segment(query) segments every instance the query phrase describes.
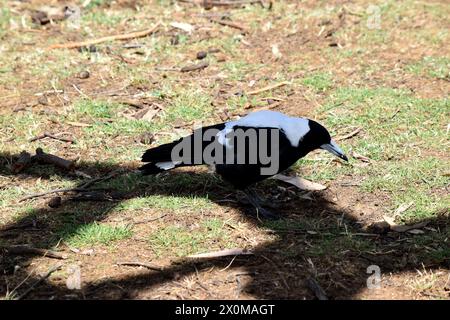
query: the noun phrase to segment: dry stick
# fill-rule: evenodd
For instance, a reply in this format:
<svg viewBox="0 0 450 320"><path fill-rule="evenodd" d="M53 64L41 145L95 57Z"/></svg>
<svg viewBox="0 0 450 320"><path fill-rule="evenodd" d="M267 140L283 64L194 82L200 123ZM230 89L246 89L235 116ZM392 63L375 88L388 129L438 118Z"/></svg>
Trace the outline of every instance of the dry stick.
<svg viewBox="0 0 450 320"><path fill-rule="evenodd" d="M248 255L252 255L255 254L251 251L243 249L237 248L233 249L227 249L213 252L209 252L200 254L190 255L186 257L188 258L216 258L228 256Z"/></svg>
<svg viewBox="0 0 450 320"><path fill-rule="evenodd" d="M209 63L206 61L202 61L204 62L200 62L200 63L187 66L184 67L179 70L182 72L187 72L204 69L205 68L209 66Z"/></svg>
<svg viewBox="0 0 450 320"><path fill-rule="evenodd" d="M316 297L320 300L328 300L327 296L326 296L325 292L322 288L314 278L310 277L307 281L308 286L314 293Z"/></svg>
<svg viewBox="0 0 450 320"><path fill-rule="evenodd" d="M51 46L46 49L48 50L65 48L69 49L74 48L84 47L104 42L118 40L124 40L137 38L144 37L151 34L155 32L162 22L158 21L154 26L148 29L142 31L134 32L126 34L123 34L108 36L96 39L89 40L81 42L71 42L64 44L56 44Z"/></svg>
<svg viewBox="0 0 450 320"><path fill-rule="evenodd" d="M19 202L21 202L38 197L44 196L49 194L67 192L84 192L90 186L98 182L108 180L114 177L118 174L117 170L112 173L106 176L93 179L87 182L79 187L73 188L63 188L51 190L44 192L31 194L20 199L19 198Z"/></svg>
<svg viewBox="0 0 450 320"><path fill-rule="evenodd" d="M151 270L160 271L164 271L164 268L159 266L153 265L152 264L137 262L132 261L128 262L116 262L117 265L122 266L133 266L144 267Z"/></svg>
<svg viewBox="0 0 450 320"><path fill-rule="evenodd" d="M119 170L114 170L113 172L105 176L93 179L89 181L88 181L79 187L80 188L84 190L85 189L86 189L92 185L99 182L111 179L112 178L113 178L119 174Z"/></svg>
<svg viewBox="0 0 450 320"><path fill-rule="evenodd" d="M268 86L257 90L251 91L246 94L250 95L254 95L267 91L277 88L287 85L291 84L290 82L286 81L279 83L274 85Z"/></svg>
<svg viewBox="0 0 450 320"><path fill-rule="evenodd" d="M38 248L31 247L27 245L14 245L12 246L0 246L0 250L4 250L12 254L32 254L41 255L44 257L52 258L57 259L66 259L66 257L56 252L50 250Z"/></svg>
<svg viewBox="0 0 450 320"><path fill-rule="evenodd" d="M33 158L39 162L45 163L48 164L52 164L56 166L70 171L74 169L75 163L72 161L61 158L55 155L45 153L41 148L37 148L36 150L36 154Z"/></svg>
<svg viewBox="0 0 450 320"><path fill-rule="evenodd" d="M28 165L29 166L32 160L31 154L25 151L22 151L18 159L12 166L12 172L14 173L18 173L25 169Z"/></svg>
<svg viewBox="0 0 450 320"><path fill-rule="evenodd" d="M337 141L340 141L348 139L358 134L361 130L361 128L358 128L353 131L345 135L340 137L337 137L333 140Z"/></svg>
<svg viewBox="0 0 450 320"><path fill-rule="evenodd" d="M58 264L49 269L48 272L33 284L23 293L16 299L19 300L20 300L27 296L34 288L49 277L50 277L50 275L56 271L61 269L62 265L63 264Z"/></svg>
<svg viewBox="0 0 450 320"><path fill-rule="evenodd" d="M258 3L262 5L263 5L263 1L261 0L245 0L225 1L208 1L202 0L198 1L194 0L178 0L179 2L188 3L199 5L210 6L233 6L249 4L253 4Z"/></svg>
<svg viewBox="0 0 450 320"><path fill-rule="evenodd" d="M238 29L246 33L248 32L246 28L238 24L231 22L223 20L215 19L210 19L210 21L217 23L221 25L226 26L233 28Z"/></svg>
<svg viewBox="0 0 450 320"><path fill-rule="evenodd" d="M72 139L68 138L64 138L58 137L48 132L44 132L43 134L30 139L29 138L29 142L33 142L41 139L48 138L49 138L65 142L75 143L76 142Z"/></svg>
<svg viewBox="0 0 450 320"><path fill-rule="evenodd" d="M37 197L41 197L47 195L55 193L72 192L81 192L86 190L83 188L61 188L59 189L55 189L44 192L31 194L20 199L19 198L19 202L22 202L26 200L32 199Z"/></svg>
<svg viewBox="0 0 450 320"><path fill-rule="evenodd" d="M133 221L132 224L134 225L139 224L146 223L154 221L161 219L166 216L168 215L166 214L161 214L163 215L154 218L150 218L138 221Z"/></svg>

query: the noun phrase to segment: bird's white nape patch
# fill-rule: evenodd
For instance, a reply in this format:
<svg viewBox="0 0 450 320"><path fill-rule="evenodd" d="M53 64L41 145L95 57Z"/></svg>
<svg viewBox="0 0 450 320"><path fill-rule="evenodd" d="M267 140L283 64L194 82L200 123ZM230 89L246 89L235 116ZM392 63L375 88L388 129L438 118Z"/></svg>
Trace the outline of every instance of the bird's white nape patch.
<svg viewBox="0 0 450 320"><path fill-rule="evenodd" d="M216 134L217 140L220 144L225 146L225 147L229 148L231 147L229 143L230 138L227 138L227 135L233 131L232 128L228 128L226 126L224 129L220 131Z"/></svg>
<svg viewBox="0 0 450 320"><path fill-rule="evenodd" d="M227 145L226 135L236 126L251 127L260 128L264 127L269 128L277 128L283 131L292 146L297 147L302 139L310 130L309 123L309 119L290 117L279 112L268 110L263 110L248 114L248 115L237 120L226 123L224 129L217 134L219 143L223 145Z"/></svg>
<svg viewBox="0 0 450 320"><path fill-rule="evenodd" d="M158 162L154 165L163 170L169 170L175 168L177 164L180 164L180 162L174 162L169 161L165 162Z"/></svg>

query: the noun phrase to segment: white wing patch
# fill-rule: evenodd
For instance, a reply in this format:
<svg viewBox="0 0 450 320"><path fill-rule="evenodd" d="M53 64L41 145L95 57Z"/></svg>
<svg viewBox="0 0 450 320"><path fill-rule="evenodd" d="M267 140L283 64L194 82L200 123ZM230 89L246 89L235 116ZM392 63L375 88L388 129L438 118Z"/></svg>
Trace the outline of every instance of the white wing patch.
<svg viewBox="0 0 450 320"><path fill-rule="evenodd" d="M154 164L159 168L164 170L168 170L172 169L176 167L176 165L180 164L181 162L178 161L174 162L169 161L165 162L158 162Z"/></svg>
<svg viewBox="0 0 450 320"><path fill-rule="evenodd" d="M292 146L297 147L302 139L310 130L308 119L292 117L290 117L279 112L267 110L263 110L248 114L248 115L235 121L231 121L225 124L225 128L217 134L218 142L223 145L228 146L228 140L225 136L232 131L233 127L237 126L254 127L259 128L257 127L277 128L283 131Z"/></svg>

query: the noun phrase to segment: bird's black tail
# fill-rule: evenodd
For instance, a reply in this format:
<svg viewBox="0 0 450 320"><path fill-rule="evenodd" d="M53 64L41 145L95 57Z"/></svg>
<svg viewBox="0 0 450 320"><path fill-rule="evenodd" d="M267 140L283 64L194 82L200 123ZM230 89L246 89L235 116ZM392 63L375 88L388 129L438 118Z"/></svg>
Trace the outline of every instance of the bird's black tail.
<svg viewBox="0 0 450 320"><path fill-rule="evenodd" d="M172 162L171 157L172 150L181 140L166 144L147 150L142 157L142 162L148 162L148 163L139 168L144 175L148 175L155 174L175 168L177 165Z"/></svg>
<svg viewBox="0 0 450 320"><path fill-rule="evenodd" d="M142 162L149 162L139 169L145 174L154 174L172 169L177 167L189 165L196 165L201 163L196 163L194 155L195 151L194 147L196 143L192 143L195 132L200 133L202 138L205 131L209 129L223 130L226 124L224 123L214 125L201 128L196 130L192 135L170 143L164 144L146 151L142 157ZM172 149L184 140L182 139L190 139L188 142L191 149L190 155L194 158L189 159L189 163L184 163L180 161L176 162L172 161ZM210 142L208 141L201 141L202 145L202 152Z"/></svg>
<svg viewBox="0 0 450 320"><path fill-rule="evenodd" d="M153 163L147 163L139 168L140 171L145 175L151 175L159 173L165 171L165 170L158 167Z"/></svg>

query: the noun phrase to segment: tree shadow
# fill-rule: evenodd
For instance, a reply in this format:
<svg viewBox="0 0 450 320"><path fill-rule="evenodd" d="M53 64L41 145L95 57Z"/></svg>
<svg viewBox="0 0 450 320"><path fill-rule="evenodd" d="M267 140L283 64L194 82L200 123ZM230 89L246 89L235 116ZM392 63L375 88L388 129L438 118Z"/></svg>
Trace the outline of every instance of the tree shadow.
<svg viewBox="0 0 450 320"><path fill-rule="evenodd" d="M113 208L117 207L123 200L152 195L174 195L184 197L205 197L222 206L240 210L243 218L257 228L264 227L272 236L273 241L262 243L252 250L254 255L196 260L179 258L162 271L144 271L122 277L106 278L84 283L82 292L69 290L65 285L56 285L46 280L36 287L30 297L35 298L71 298L105 299L154 297L150 294L154 288L188 276L194 276L198 271L214 267L218 270L226 269L235 271L223 286L228 288L226 297L235 298L247 295L261 299L314 299L315 295L308 285L308 278L312 277L319 283L330 299L356 298L367 286L367 266L378 265L383 275L413 272L424 268L435 270L450 268L450 255L447 242L449 230L448 216L441 215L426 221L429 231L422 235L399 233L372 234L363 228L351 208L342 209L334 203L332 191L318 192L310 196L312 200L304 199L299 192L291 193L292 199L283 204L279 211L284 218L279 221L261 222L249 213L253 210L229 199L234 190L215 176L205 172L179 170L158 176L142 177L130 168L102 163L83 163L79 169L94 176L103 176L108 173L121 171L126 173L92 187L101 188L101 192L111 196L111 201L89 201L77 202L65 197L58 209L45 208L31 209L14 221L0 227L0 245L6 246L25 243L35 247L52 249L59 243L68 221L73 225L72 232L89 222L106 220ZM0 257L0 297L6 294L8 280L10 289L24 278L25 274L16 275L15 265L28 266L32 261L34 255L20 256L12 255L3 250ZM16 176L18 181L33 178L49 179L54 176L77 181L79 186L86 182L78 177L48 166L34 166ZM17 156L5 153L0 153L0 175L12 175L7 166ZM261 185L260 189L267 192L280 183L269 181ZM205 291L209 298L221 298L201 286L197 289ZM38 280L39 276L31 275L25 283L30 284Z"/></svg>

